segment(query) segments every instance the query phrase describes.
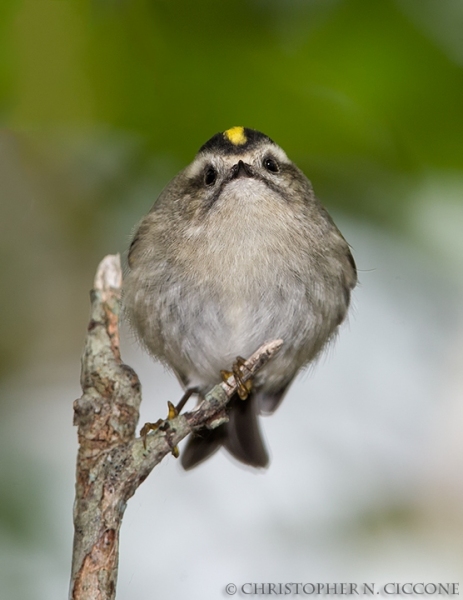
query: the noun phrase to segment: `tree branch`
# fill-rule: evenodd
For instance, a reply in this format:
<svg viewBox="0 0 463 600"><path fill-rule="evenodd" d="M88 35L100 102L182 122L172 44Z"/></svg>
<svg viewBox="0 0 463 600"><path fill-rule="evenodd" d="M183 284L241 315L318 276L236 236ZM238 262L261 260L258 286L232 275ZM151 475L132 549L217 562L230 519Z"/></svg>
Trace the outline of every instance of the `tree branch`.
<svg viewBox="0 0 463 600"><path fill-rule="evenodd" d="M141 399L141 387L136 373L121 361L119 345L119 330L120 294L122 278L119 256L108 256L99 264L91 296L91 316L82 361L81 384L84 395L74 403L74 423L78 428L79 449L77 458L76 493L74 508L74 537L70 594L70 600L111 600L115 598L117 577L119 533L127 501L153 469L185 436L205 426L214 428L227 420L226 405L237 389L234 377L212 389L195 409L171 419L161 420L158 428L144 439L135 437ZM251 378L281 347L283 341L277 340L264 345L246 361L242 373L243 382Z"/></svg>

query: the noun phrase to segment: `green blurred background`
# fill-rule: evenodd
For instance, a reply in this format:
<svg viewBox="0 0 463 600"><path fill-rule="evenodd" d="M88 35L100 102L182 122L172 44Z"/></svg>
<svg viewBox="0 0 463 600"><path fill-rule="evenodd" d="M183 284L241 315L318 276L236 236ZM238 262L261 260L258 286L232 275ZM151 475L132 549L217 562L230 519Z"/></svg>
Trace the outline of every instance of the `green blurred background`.
<svg viewBox="0 0 463 600"><path fill-rule="evenodd" d="M261 130L278 142L311 179L316 192L332 212L354 222L364 222L383 235L401 238L453 276L456 287L461 285L463 158L463 5L461 0L240 0L231 2L172 0L2 0L0 7L0 320L0 374L3 392L0 408L5 414L27 414L38 428L44 415L36 408L31 414L17 386L18 381L30 386L61 381L64 404L69 373L78 383L78 364L88 313L88 295L96 265L105 253L125 252L132 227L148 209L164 185L212 134L238 124ZM4 432L0 473L0 529L19 554L34 545L58 543L45 534L52 520L42 508L44 474L21 447L21 431ZM68 557L63 557L62 569L67 569Z"/></svg>
<svg viewBox="0 0 463 600"><path fill-rule="evenodd" d="M0 140L2 328L0 341L1 373L8 373L36 355L61 356L76 349L87 309L82 288L89 287L96 262L106 252L125 249L130 230L174 172L191 160L199 146L214 133L239 123L263 131L277 141L311 178L317 191L328 206L412 235L409 216L411 197L407 192L430 171L463 172L463 9L460 1L394 0L237 0L230 2L164 0L2 0L0 11L0 113L3 127Z"/></svg>

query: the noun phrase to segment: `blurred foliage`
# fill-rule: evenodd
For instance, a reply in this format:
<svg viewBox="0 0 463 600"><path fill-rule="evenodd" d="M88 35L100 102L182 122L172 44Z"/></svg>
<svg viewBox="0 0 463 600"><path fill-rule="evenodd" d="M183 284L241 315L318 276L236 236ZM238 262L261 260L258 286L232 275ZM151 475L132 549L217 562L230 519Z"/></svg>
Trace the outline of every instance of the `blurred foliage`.
<svg viewBox="0 0 463 600"><path fill-rule="evenodd" d="M88 295L96 265L105 253L126 250L131 229L151 205L166 182L189 161L210 135L237 124L262 130L280 144L312 180L316 191L328 208L414 237L416 221L426 236L461 238L463 159L463 0L236 0L232 2L173 0L0 0L0 331L0 378L23 381L19 368L35 366L35 381L65 378L67 391L70 372L60 373L70 361L78 383L79 356L88 318ZM40 459L26 460L3 430L3 466L0 470L0 532L4 538L2 578L18 591L9 598L37 597L37 582L44 563L38 563L36 577L24 577L26 563L18 560L22 547L46 549L44 529L51 530L43 508L55 492L43 489L52 481L39 467ZM359 526L372 535L390 527L414 527L413 517L406 506L367 515ZM6 384L0 395L0 407L5 414L27 401L18 394L12 401ZM431 322L453 317L443 304ZM8 433L21 446L21 429ZM39 402L35 391L27 396ZM452 200L443 206L444 195Z"/></svg>
<svg viewBox="0 0 463 600"><path fill-rule="evenodd" d="M198 147L215 132L240 124L262 130L278 142L311 178L318 194L328 206L395 228L406 228L407 190L428 171L463 169L463 41L454 23L463 23L461 3L450 0L277 0L237 0L230 2L171 0L3 0L0 7L0 115L4 129L0 137L0 249L3 288L0 309L3 318L0 360L4 373L29 356L61 357L73 352L82 338L87 309L84 292L90 287L95 264L103 253L125 248L131 227L148 208L166 181L193 157Z"/></svg>
<svg viewBox="0 0 463 600"><path fill-rule="evenodd" d="M44 532L49 526L45 517L44 483L47 479L47 474L43 472L35 465L35 469L31 466L26 470L24 466L26 462L23 457L17 458L9 464L3 464L0 470L0 530L2 539L24 544L28 546L33 543L41 544Z"/></svg>

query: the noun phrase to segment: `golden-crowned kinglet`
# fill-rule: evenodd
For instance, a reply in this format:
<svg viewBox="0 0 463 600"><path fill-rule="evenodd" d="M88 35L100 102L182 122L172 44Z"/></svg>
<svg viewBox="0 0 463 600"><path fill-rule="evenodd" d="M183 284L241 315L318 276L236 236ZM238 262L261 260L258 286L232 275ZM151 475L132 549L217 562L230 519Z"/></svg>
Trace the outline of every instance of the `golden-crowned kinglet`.
<svg viewBox="0 0 463 600"><path fill-rule="evenodd" d="M195 159L168 184L150 211L142 220L133 238L128 257L129 268L124 284L124 306L130 322L149 353L172 369L184 387L203 395L221 380L220 370L231 367L237 356L248 357L264 342L279 338L284 340L283 348L255 377L248 399L233 398L229 405L229 421L215 429L205 429L190 438L182 455L182 464L187 470L202 461L223 445L236 459L255 467L266 467L269 457L261 438L257 415L261 413L273 413L298 371L313 360L332 337L345 316L357 278L355 264L347 243L315 195L308 179L269 137L252 129L234 127L215 135L201 147Z"/></svg>

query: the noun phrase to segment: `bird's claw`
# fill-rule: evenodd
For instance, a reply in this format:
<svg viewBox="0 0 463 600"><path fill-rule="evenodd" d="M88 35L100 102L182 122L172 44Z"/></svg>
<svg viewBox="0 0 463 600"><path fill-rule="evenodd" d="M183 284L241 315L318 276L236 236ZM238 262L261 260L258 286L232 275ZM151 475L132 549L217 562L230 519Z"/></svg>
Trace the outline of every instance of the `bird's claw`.
<svg viewBox="0 0 463 600"><path fill-rule="evenodd" d="M168 414L167 419L158 419L155 423L148 422L144 424L140 431L140 435L143 440L143 445L146 450L146 442L147 436L150 431L154 431L158 429L169 429L168 421L178 416L178 412L175 406L168 400ZM167 440L171 449L172 454L175 458L179 458L179 451L178 446L174 446L169 443L169 439L167 436Z"/></svg>
<svg viewBox="0 0 463 600"><path fill-rule="evenodd" d="M246 365L246 361L242 357L238 356L235 362L232 367L232 371L221 370L220 373L223 381L228 384L228 379L232 376L234 376L237 387L237 392L240 399L245 400L249 395L252 389L252 379L244 380L243 375L243 371L248 370Z"/></svg>

